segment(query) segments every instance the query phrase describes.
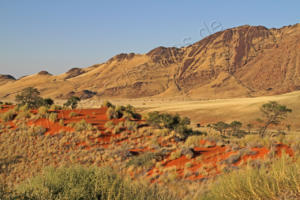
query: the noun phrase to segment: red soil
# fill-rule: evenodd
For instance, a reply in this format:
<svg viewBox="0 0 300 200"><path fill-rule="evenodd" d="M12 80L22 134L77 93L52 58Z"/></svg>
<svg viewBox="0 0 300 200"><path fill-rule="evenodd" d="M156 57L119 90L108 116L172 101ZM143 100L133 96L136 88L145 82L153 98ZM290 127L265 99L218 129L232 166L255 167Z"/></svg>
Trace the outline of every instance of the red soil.
<svg viewBox="0 0 300 200"><path fill-rule="evenodd" d="M84 120L99 129L100 135L88 138L89 139L97 142L96 146L100 146L106 148L113 144L114 145L119 145L126 142L137 145L136 147L129 150L134 156L144 152L154 152L155 150L139 142L139 139L151 139L152 136L147 136L135 137L134 135L122 137L121 134L113 134L107 130L104 126L108 119L106 116L106 112L107 108L103 107L98 109L87 109L67 110L49 111L51 112L55 112L59 115L57 121L63 119L64 123L62 126L59 122L52 122L47 119L30 120L27 125L38 126L42 126L47 129L46 134L54 135L62 131L70 132L74 132L75 130L67 125L71 123L75 123ZM198 147L193 148L194 156L193 158L188 158L187 156L183 155L176 159L170 161L170 155L162 163L162 169L173 167L177 168L176 169L177 176L189 180L199 180L203 178L210 177L220 174L225 164L221 164L232 155L239 153L233 150L228 146L218 146L214 143L203 140L201 140ZM231 166L241 166L242 163L245 163L249 160L264 159L270 150L264 147L260 148L252 148L251 150L256 153L243 155L237 162L231 164ZM282 152L286 152L290 156L294 156L292 149L287 145L277 143L275 151L277 156L281 156ZM146 174L151 180L151 182L156 182L158 177L164 173L164 170L154 167ZM163 140L163 138L159 138L158 143L162 146L169 146L176 143L173 139ZM88 146L87 142L82 141L76 144L80 148L88 150L95 147ZM6 112L10 109L14 108L14 106L5 106L0 110L0 114ZM16 128L16 125L11 121L6 123L12 128ZM125 119L115 119L112 121L116 124L124 120ZM76 116L70 116L71 112L76 113ZM38 113L35 109L32 113ZM130 175L134 178L134 172ZM116 142L112 143L112 138ZM188 162L190 166L186 166ZM142 121L138 121L139 124ZM202 147L206 145L208 147Z"/></svg>
<svg viewBox="0 0 300 200"><path fill-rule="evenodd" d="M62 131L70 132L75 130L74 129L70 127L65 126L61 126L58 122L52 122L47 119L39 119L34 121L29 121L28 124L30 126L34 125L35 126L41 126L47 129L47 132L44 134L48 134L53 135L58 133Z"/></svg>

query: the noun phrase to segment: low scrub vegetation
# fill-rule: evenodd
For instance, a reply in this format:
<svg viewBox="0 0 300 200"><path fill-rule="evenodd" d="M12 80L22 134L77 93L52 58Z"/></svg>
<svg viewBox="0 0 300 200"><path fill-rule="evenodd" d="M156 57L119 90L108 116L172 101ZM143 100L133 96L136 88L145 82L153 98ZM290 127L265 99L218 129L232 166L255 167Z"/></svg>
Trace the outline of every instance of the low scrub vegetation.
<svg viewBox="0 0 300 200"><path fill-rule="evenodd" d="M202 134L201 132L195 131L188 127L190 124L190 119L186 117L180 117L177 113L176 115L172 115L167 113L151 112L147 114L145 118L146 118L147 123L156 128L162 129L163 128L170 129L168 130L174 131L179 134L182 138L186 138L187 136L192 135Z"/></svg>
<svg viewBox="0 0 300 200"><path fill-rule="evenodd" d="M1 115L1 120L3 120L5 122L13 120L16 116L17 115L15 111L14 110L10 110L6 112Z"/></svg>
<svg viewBox="0 0 300 200"><path fill-rule="evenodd" d="M217 181L213 184L209 193L205 199L218 200L230 200L253 199L295 199L293 200L299 199L300 195L300 161L299 157L296 161L292 161L288 156L284 156L280 159L276 160L270 164L271 163L265 163L260 168L247 166L247 168L236 171L220 176Z"/></svg>
<svg viewBox="0 0 300 200"><path fill-rule="evenodd" d="M77 108L79 101L80 103L80 98L75 96L73 96L69 98L65 104L64 102L64 107L71 107L71 109L73 109Z"/></svg>
<svg viewBox="0 0 300 200"><path fill-rule="evenodd" d="M80 132L81 131L90 131L94 130L94 128L91 124L87 123L83 118L81 121L69 124L69 126L75 129L75 130Z"/></svg>
<svg viewBox="0 0 300 200"><path fill-rule="evenodd" d="M132 199L141 200L152 200L156 199L165 200L172 200L177 198L166 191L164 191L156 186L147 186L142 184L138 184L129 180L124 179L108 168L86 168L78 166L73 167L53 169L55 168L49 168L45 169L42 175L32 178L17 186L15 190L8 192L4 185L0 188L0 198L15 199L31 199L42 200L49 199L47 200L67 199L71 200L86 199L95 200L99 199L104 200L128 200Z"/></svg>
<svg viewBox="0 0 300 200"><path fill-rule="evenodd" d="M136 111L134 107L130 105L124 106L116 106L112 104L109 102L104 102L103 106L107 107L107 111L106 114L108 119L119 119L123 117L126 119L140 119L141 117Z"/></svg>
<svg viewBox="0 0 300 200"><path fill-rule="evenodd" d="M276 114L272 111L268 114L263 114L263 122L254 125L250 124L245 125L241 122L235 120L230 122L217 122L206 127L198 126L197 130L205 130L207 134L192 130L189 119L178 115L154 112L146 114L143 120L139 120L140 116L132 106L115 106L107 101L102 109L60 110L54 110L44 105L32 110L28 104L16 106L5 106L1 113L0 134L0 199L155 199L198 199L202 200L217 199L285 199L294 200L299 199L299 190L300 180L299 171L300 139L299 135L285 134L277 135L269 134L269 128L283 121L289 112L287 107L278 109L286 114ZM264 135L260 134L260 128L265 126L267 116L277 115L276 123L266 127ZM279 104L272 103L268 111L277 108ZM59 122L54 124L49 122Z"/></svg>

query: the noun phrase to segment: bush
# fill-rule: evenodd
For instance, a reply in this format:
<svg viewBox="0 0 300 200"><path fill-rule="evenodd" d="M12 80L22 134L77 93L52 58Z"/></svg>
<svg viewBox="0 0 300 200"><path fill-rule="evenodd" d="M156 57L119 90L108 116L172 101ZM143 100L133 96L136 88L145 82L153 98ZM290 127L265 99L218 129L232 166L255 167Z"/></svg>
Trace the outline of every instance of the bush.
<svg viewBox="0 0 300 200"><path fill-rule="evenodd" d="M150 186L148 187L140 184L136 184L131 181L124 180L117 175L109 168L85 168L76 166L76 167L55 169L51 168L44 170L43 175L38 176L27 181L20 185L17 189L18 194L24 198L22 199L31 199L42 200L46 199L50 200L59 199L66 199L73 200L86 199L95 200L99 199L104 200L109 200L113 199L126 200L132 199L139 200L145 200L162 199L160 200L177 199L166 192L162 192L157 186Z"/></svg>
<svg viewBox="0 0 300 200"><path fill-rule="evenodd" d="M73 97L70 97L64 105L65 107L69 107L69 105L72 109L76 109L78 105L79 101L80 103L80 98L75 96L71 96Z"/></svg>
<svg viewBox="0 0 300 200"><path fill-rule="evenodd" d="M42 105L43 105L47 107L49 107L53 105L54 103L54 101L50 98L45 98L44 100L43 98Z"/></svg>
<svg viewBox="0 0 300 200"><path fill-rule="evenodd" d="M108 107L106 108L113 107L113 104L108 101L104 101L102 105L104 107Z"/></svg>
<svg viewBox="0 0 300 200"><path fill-rule="evenodd" d="M106 112L106 115L108 119L118 119L122 117L122 114L120 110L117 111L116 108L112 107L109 107Z"/></svg>
<svg viewBox="0 0 300 200"><path fill-rule="evenodd" d="M57 110L55 111L59 110L62 110L62 107L58 105L53 104L53 105L50 106L50 110Z"/></svg>
<svg viewBox="0 0 300 200"><path fill-rule="evenodd" d="M147 123L157 128L167 128L171 130L174 130L179 133L183 135L184 137L192 133L193 131L187 127L190 123L190 119L186 117L182 118L177 114L176 115L166 114L161 114L158 112L151 112L147 114L146 119Z"/></svg>

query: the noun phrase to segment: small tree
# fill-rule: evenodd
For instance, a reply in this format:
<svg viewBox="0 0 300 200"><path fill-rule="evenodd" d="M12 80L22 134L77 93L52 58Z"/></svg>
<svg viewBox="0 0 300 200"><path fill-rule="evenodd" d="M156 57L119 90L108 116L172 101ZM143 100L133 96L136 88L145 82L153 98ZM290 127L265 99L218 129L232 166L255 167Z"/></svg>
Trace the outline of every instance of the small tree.
<svg viewBox="0 0 300 200"><path fill-rule="evenodd" d="M37 108L42 104L43 100L40 96L40 93L36 88L30 87L23 89L21 93L17 95L15 100L21 105L23 105L27 104L29 108Z"/></svg>
<svg viewBox="0 0 300 200"><path fill-rule="evenodd" d="M214 124L212 124L212 128L216 130L217 131L219 131L221 135L225 135L227 127L228 129L229 127L230 126L226 123L222 121L220 121Z"/></svg>
<svg viewBox="0 0 300 200"><path fill-rule="evenodd" d="M73 97L70 97L64 105L64 106L69 107L70 105L72 109L73 109L77 108L78 104L78 103L80 100L80 98L76 96L71 96Z"/></svg>
<svg viewBox="0 0 300 200"><path fill-rule="evenodd" d="M231 125L229 125L232 131L232 134L234 134L238 132L238 130L239 132L242 126L242 123L238 121L234 121L229 124Z"/></svg>
<svg viewBox="0 0 300 200"><path fill-rule="evenodd" d="M250 135L251 131L252 127L253 129L253 124L249 124L251 123L247 124L248 135L249 133Z"/></svg>
<svg viewBox="0 0 300 200"><path fill-rule="evenodd" d="M257 120L263 123L263 125L260 130L259 133L261 137L264 137L267 129L270 125L278 125L282 120L286 118L288 113L292 112L292 110L288 108L284 105L282 105L274 101L270 101L269 103L263 104L261 108L260 109L263 115L264 119L259 119Z"/></svg>

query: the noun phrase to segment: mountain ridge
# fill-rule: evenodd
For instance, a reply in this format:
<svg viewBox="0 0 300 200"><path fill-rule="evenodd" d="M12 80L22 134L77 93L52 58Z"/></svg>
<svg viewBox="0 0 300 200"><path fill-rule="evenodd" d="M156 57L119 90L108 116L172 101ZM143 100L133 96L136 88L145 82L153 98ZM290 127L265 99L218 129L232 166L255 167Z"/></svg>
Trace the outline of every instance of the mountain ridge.
<svg viewBox="0 0 300 200"><path fill-rule="evenodd" d="M269 29L263 26L252 26L246 25L228 29L213 34L188 46L179 48L173 47L157 47L144 54L122 53L115 56L103 63L84 68L72 68L66 73L55 76L45 71L16 80L0 78L1 83L0 90L0 98L13 98L14 94L29 86L36 87L45 95L55 98L67 98L70 94L89 97L93 96L126 98L155 97L161 98L181 96L210 99L219 98L246 97L279 94L294 91L300 89L300 58L299 54L300 44L300 24L295 24L277 29L273 28Z"/></svg>

